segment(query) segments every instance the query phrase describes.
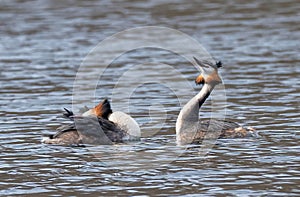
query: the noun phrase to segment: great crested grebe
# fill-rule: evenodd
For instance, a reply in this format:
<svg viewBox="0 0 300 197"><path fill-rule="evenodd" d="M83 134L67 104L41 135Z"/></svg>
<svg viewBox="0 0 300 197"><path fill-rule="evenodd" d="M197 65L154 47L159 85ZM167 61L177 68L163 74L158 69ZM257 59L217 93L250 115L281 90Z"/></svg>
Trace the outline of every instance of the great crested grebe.
<svg viewBox="0 0 300 197"><path fill-rule="evenodd" d="M201 107L210 94L217 84L223 83L218 73L218 69L223 66L221 62L212 63L208 61L200 61L194 57L194 59L200 67L202 73L195 80L196 84L202 84L203 86L200 92L189 101L181 110L177 119L176 126L176 138L177 144L181 145L193 143L201 143L205 136L212 138L221 138L226 137L235 138L251 136L255 134L253 128L244 128L236 123L230 121L224 120L215 120L199 121L199 111Z"/></svg>
<svg viewBox="0 0 300 197"><path fill-rule="evenodd" d="M136 121L132 117L125 113L117 111L118 112L112 112L112 110L109 101L106 99L93 108L87 111L81 115L74 115L73 112L64 108L66 112L62 115L67 118L73 121L72 123L57 128L57 133L43 138L42 142L48 144L73 145L96 144L102 145L106 144L121 143L125 141L135 140L139 140L140 134L140 128Z"/></svg>

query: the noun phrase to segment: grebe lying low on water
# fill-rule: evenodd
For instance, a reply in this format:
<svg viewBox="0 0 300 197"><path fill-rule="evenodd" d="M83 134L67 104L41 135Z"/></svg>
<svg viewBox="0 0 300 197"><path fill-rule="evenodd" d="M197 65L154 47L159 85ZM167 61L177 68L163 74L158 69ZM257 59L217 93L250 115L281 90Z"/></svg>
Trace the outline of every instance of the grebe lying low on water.
<svg viewBox="0 0 300 197"><path fill-rule="evenodd" d="M72 123L57 128L57 133L44 138L41 142L48 144L73 145L94 144L104 145L105 144L121 143L125 141L138 140L140 136L140 127L134 119L128 115L122 112L112 112L112 110L109 101L106 99L93 108L87 111L81 115L74 115L72 111L65 109L66 113L62 114L67 118L73 121Z"/></svg>
<svg viewBox="0 0 300 197"><path fill-rule="evenodd" d="M236 123L230 121L222 120L217 120L199 121L199 111L201 107L210 94L217 84L223 83L218 73L218 69L223 66L221 62L217 62L216 64L206 61L199 61L198 59L194 58L196 62L200 67L202 73L195 80L196 84L202 84L203 86L200 92L187 103L180 112L176 124L176 138L177 144L181 145L195 143L201 143L204 137L213 138L227 137L232 138L237 138L251 136L255 136L255 130L252 128L244 128Z"/></svg>

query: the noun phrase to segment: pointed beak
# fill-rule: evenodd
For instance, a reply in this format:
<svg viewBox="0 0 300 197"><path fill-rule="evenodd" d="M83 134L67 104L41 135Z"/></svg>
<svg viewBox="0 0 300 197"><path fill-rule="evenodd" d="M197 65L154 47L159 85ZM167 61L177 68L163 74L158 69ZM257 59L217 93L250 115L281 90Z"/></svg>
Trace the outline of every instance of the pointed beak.
<svg viewBox="0 0 300 197"><path fill-rule="evenodd" d="M210 67L204 64L195 57L193 57L193 58L197 64L201 67L205 68L209 68Z"/></svg>

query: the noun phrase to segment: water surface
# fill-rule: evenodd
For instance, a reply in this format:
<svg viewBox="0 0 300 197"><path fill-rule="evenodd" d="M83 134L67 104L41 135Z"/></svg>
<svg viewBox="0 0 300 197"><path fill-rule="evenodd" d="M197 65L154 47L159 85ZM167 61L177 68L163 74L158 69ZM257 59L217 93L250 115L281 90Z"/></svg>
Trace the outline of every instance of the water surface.
<svg viewBox="0 0 300 197"><path fill-rule="evenodd" d="M145 3L132 1L117 3L102 1L75 1L0 1L0 8L0 107L0 178L0 195L6 196L35 194L40 196L93 195L189 195L200 194L204 196L213 195L253 196L262 195L295 196L300 194L299 102L300 98L299 35L299 1L273 1L269 2L251 1L244 3L237 1L207 1L186 3L179 1L149 1ZM142 49L131 51L118 58L109 68L97 87L95 98L85 105L92 107L96 101L112 95L112 90L120 74L133 65L160 60L173 67L181 73L194 89L189 91L172 92L165 84L148 83L137 86L130 101L130 114L141 124L144 138L140 142L127 145L90 147L84 148L52 146L40 144L41 135L52 133L64 120L59 116L63 107L71 107L73 86L77 70L84 57L101 41L107 37L126 29L145 25L162 26L176 29L190 35L202 44L212 56L225 62L221 72L226 89L227 101L226 117L242 124L254 127L259 131L260 137L245 139L218 140L205 157L199 154L199 147L188 148L175 146L175 122L180 109L178 97L188 100L200 89L192 83L199 72L186 60L170 52L162 50ZM210 105L208 101L203 110L202 116L209 116ZM178 83L175 76L165 74L172 83ZM136 77L141 77L158 68L150 68ZM121 97L119 102L115 101L113 108L117 109L122 101Z"/></svg>

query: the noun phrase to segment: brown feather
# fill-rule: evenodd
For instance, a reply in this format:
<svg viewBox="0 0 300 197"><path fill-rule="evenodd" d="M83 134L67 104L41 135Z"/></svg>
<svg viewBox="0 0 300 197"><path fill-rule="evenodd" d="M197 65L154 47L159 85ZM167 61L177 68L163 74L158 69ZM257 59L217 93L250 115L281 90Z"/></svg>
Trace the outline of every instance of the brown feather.
<svg viewBox="0 0 300 197"><path fill-rule="evenodd" d="M204 78L201 73L195 80L195 83L198 85L203 85L205 82Z"/></svg>
<svg viewBox="0 0 300 197"><path fill-rule="evenodd" d="M62 127L57 128L57 133L50 138L44 141L44 143L49 144L71 145L90 144L102 144L100 145L108 144L119 143L123 142L123 138L128 134L118 127L112 122L100 117L96 117L88 116L86 117L75 117L73 122L69 124L61 126Z"/></svg>
<svg viewBox="0 0 300 197"><path fill-rule="evenodd" d="M112 112L112 111L109 101L106 99L103 100L103 101L93 108L93 110L95 114L97 117L101 117L105 119L108 119L108 117Z"/></svg>
<svg viewBox="0 0 300 197"><path fill-rule="evenodd" d="M238 124L231 121L225 120L218 120L213 119L209 120L206 120L199 122L197 130L197 132L186 132L180 135L183 142L184 141L191 143L197 144L201 144L204 138L207 139L229 138L240 138L254 136L255 132L248 129L246 129L242 127Z"/></svg>

